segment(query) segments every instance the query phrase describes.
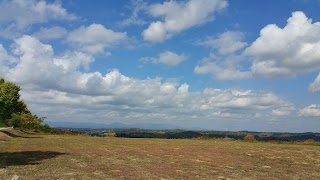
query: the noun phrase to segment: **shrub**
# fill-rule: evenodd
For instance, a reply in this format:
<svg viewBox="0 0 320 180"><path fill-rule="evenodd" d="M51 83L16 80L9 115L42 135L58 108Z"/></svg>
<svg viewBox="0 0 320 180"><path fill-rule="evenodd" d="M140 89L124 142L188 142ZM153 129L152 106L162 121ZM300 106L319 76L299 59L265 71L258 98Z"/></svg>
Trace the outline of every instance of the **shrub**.
<svg viewBox="0 0 320 180"><path fill-rule="evenodd" d="M49 126L50 125L45 124L41 126L40 129L42 132L51 133L54 129Z"/></svg>
<svg viewBox="0 0 320 180"><path fill-rule="evenodd" d="M248 134L244 137L244 141L249 142L256 142L256 140L254 136L255 135L250 134Z"/></svg>
<svg viewBox="0 0 320 180"><path fill-rule="evenodd" d="M112 129L110 130L106 133L107 137L111 138L116 137L116 132Z"/></svg>
<svg viewBox="0 0 320 180"><path fill-rule="evenodd" d="M41 125L44 119L44 117L40 118L35 115L30 114L32 113L24 114L20 114L14 113L13 112L12 117L9 121L9 125L15 127L13 128L29 129L38 130L40 129L42 125Z"/></svg>

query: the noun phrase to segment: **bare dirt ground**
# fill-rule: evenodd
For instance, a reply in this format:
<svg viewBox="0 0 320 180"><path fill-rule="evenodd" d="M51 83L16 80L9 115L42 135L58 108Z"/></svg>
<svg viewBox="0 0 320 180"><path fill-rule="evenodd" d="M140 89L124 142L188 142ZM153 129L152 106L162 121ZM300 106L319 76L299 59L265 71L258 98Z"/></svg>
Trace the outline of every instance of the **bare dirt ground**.
<svg viewBox="0 0 320 180"><path fill-rule="evenodd" d="M24 179L145 179L320 179L320 146L290 144L254 143L214 139L208 140L198 140L194 139L186 140L156 139L99 138L80 135L44 135L16 134L19 132L11 132L17 136L6 140L0 140L0 179L11 179L15 174Z"/></svg>

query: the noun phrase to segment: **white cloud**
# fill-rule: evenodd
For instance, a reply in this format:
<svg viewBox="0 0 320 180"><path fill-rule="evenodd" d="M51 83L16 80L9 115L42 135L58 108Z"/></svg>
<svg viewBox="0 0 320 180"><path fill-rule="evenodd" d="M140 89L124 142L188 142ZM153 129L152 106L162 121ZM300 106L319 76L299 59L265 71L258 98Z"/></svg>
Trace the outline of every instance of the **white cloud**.
<svg viewBox="0 0 320 180"><path fill-rule="evenodd" d="M156 64L164 64L170 66L175 66L179 64L187 59L187 56L183 54L179 55L173 52L169 51L165 51L165 52L160 53L158 58L149 57L145 57L141 58L141 61L145 63L150 62Z"/></svg>
<svg viewBox="0 0 320 180"><path fill-rule="evenodd" d="M212 74L215 79L220 80L227 80L244 79L249 78L252 76L251 72L247 71L243 71L239 70L240 68L238 64L241 59L241 57L234 56L224 57L218 57L212 54L209 55L211 56L202 59L199 64L194 69L194 73L199 74Z"/></svg>
<svg viewBox="0 0 320 180"><path fill-rule="evenodd" d="M319 93L320 91L320 72L319 74L313 83L311 83L309 87L309 91L310 91L314 93Z"/></svg>
<svg viewBox="0 0 320 180"><path fill-rule="evenodd" d="M153 22L149 25L148 29L144 30L142 34L144 38L144 40L146 40L154 42L162 42L167 39L168 39L172 36L171 34L167 34L165 27L163 23L159 21L155 22Z"/></svg>
<svg viewBox="0 0 320 180"><path fill-rule="evenodd" d="M53 49L51 45L44 44L35 38L30 36L24 36L15 40L13 47L14 53L19 56L19 60L6 74L2 74L4 77L20 84L27 84L34 86L33 84L38 84L35 88L53 88L61 90L67 90L69 91L77 89L75 84L81 74L78 70L81 68L88 69L89 64L93 61L92 57L83 53L77 52L68 52L62 56L55 57ZM78 89L79 93L86 90Z"/></svg>
<svg viewBox="0 0 320 180"><path fill-rule="evenodd" d="M49 28L42 28L37 32L32 35L34 36L38 39L42 40L59 39L67 35L67 30L65 28L56 26L55 27Z"/></svg>
<svg viewBox="0 0 320 180"><path fill-rule="evenodd" d="M274 109L273 111L272 109L272 114L276 116L286 116L290 114L290 111L278 109Z"/></svg>
<svg viewBox="0 0 320 180"><path fill-rule="evenodd" d="M201 60L199 64L195 67L194 72L198 74L212 74L215 79L222 80L243 79L255 77L292 77L301 74L312 72L320 69L320 22L312 23L312 20L307 18L303 12L293 12L291 17L287 21L285 27L281 28L274 24L269 24L260 31L260 36L248 47L243 51L241 56L233 56L234 53L247 45L246 43L242 41L243 35L239 32L228 31L215 38L210 37L206 40L197 44L210 46L218 50L217 55L211 55ZM320 80L319 75L314 82L309 87L310 92L320 92ZM249 57L253 60L250 69L245 69L243 61L247 59L245 57ZM275 110L273 114L281 114L279 111Z"/></svg>
<svg viewBox="0 0 320 180"><path fill-rule="evenodd" d="M3 23L13 22L15 24L20 28L28 26L37 23L44 23L50 20L74 20L78 18L74 15L68 13L66 9L65 9L58 3L48 3L42 0L38 1L34 0L13 0L11 1L2 1L0 4L0 22Z"/></svg>
<svg viewBox="0 0 320 180"><path fill-rule="evenodd" d="M218 49L218 52L221 54L230 54L235 52L243 48L248 45L247 43L243 41L244 35L243 33L234 31L227 31L223 33L218 35L217 37L207 37L207 39L199 43L200 45L204 45L210 47L214 49Z"/></svg>
<svg viewBox="0 0 320 180"><path fill-rule="evenodd" d="M76 94L69 92L53 90L39 91L23 91L23 98L32 104L36 107L56 106L65 107L64 109L50 113L50 110L40 111L41 114L49 113L49 117L56 114L64 114L62 118L70 117L70 119L74 119L78 112L83 111L92 118L98 113L102 117L97 117L96 121L106 118L109 120L120 120L129 119L130 121L145 120L164 120L179 121L180 118L184 121L190 121L191 116L208 119L233 117L236 121L245 118L254 118L251 116L257 112L268 115L273 108L280 108L289 104L275 95L271 93L237 90L206 89L202 92L197 92L177 91L177 89L183 89L186 85L177 86L169 83L161 83L160 79L139 80L126 77L117 71L113 71L105 75L109 78L98 76L94 79L90 79L86 78L91 88L103 88L96 82L100 79L99 83L112 82L115 84L110 84L103 89L104 94L99 96L86 94ZM104 116L106 113L114 115L112 117Z"/></svg>
<svg viewBox="0 0 320 180"><path fill-rule="evenodd" d="M5 27L6 26L4 26L0 28L0 37L6 38L9 39L13 39L21 35L21 30L17 29L17 28L15 24L11 24Z"/></svg>
<svg viewBox="0 0 320 180"><path fill-rule="evenodd" d="M234 89L226 90L216 89L206 88L203 93L204 97L207 97L205 101L202 101L207 103L207 105L222 108L231 109L229 108L240 109L246 109L265 110L269 109L275 105L276 104L281 104L281 107L285 107L292 106L291 104L286 102L277 96L271 93L248 90L232 90Z"/></svg>
<svg viewBox="0 0 320 180"><path fill-rule="evenodd" d="M0 21L3 29L0 30L0 35L7 38L17 37L24 29L31 25L41 23L46 23L51 20L68 21L76 20L77 18L75 15L68 13L66 9L62 7L60 3L57 2L53 3L48 3L42 0L39 1L35 0L13 0L9 1L0 1Z"/></svg>
<svg viewBox="0 0 320 180"><path fill-rule="evenodd" d="M22 97L30 106L31 110L40 115L44 115L51 119L68 119L68 121L75 121L82 120L88 122L88 119L95 119L96 122L104 122L106 118L110 121L138 121L158 119L165 121L192 121L194 117L210 120L217 117L217 112L225 113L220 118L228 117L226 115L231 114L238 119L245 118L252 118L252 114L258 113L263 114L270 114L273 109L282 109L292 106L290 103L270 92L226 89L228 90L206 88L205 90L197 92L189 92L189 84L184 84L180 85L175 82L169 81L164 82L161 78L149 79L137 79L128 77L122 74L117 70L113 70L104 75L98 72L83 72L80 68L89 68L90 63L94 61L90 55L79 52L68 52L64 55L60 56L55 55L52 46L41 42L35 38L30 36L24 36L15 40L15 44L11 47L20 60L13 65L9 66L4 65L8 70L5 74L0 70L0 75L8 80L17 83L23 87L22 93Z"/></svg>
<svg viewBox="0 0 320 180"><path fill-rule="evenodd" d="M291 17L287 20L287 24L283 29L274 24L267 25L260 32L260 37L255 40L250 47L245 50L244 54L253 57L253 63L251 69L253 74L259 76L277 77L282 76L294 76L300 74L309 72L320 69L320 22L312 23L312 20L307 18L304 12L293 12Z"/></svg>
<svg viewBox="0 0 320 180"><path fill-rule="evenodd" d="M218 111L216 112L215 113L214 111L213 116L224 118L231 118L233 115L232 114L227 112L228 113L224 112Z"/></svg>
<svg viewBox="0 0 320 180"><path fill-rule="evenodd" d="M0 65L3 64L8 64L6 65L11 64L15 62L16 62L16 58L12 57L14 56L9 55L7 51L3 46L4 45L0 44Z"/></svg>
<svg viewBox="0 0 320 180"><path fill-rule="evenodd" d="M16 63L16 59L13 56L9 55L7 51L3 46L4 45L0 44L0 76L1 78L1 74L7 74L7 73L9 69L9 67L8 66L14 63L15 61Z"/></svg>
<svg viewBox="0 0 320 180"><path fill-rule="evenodd" d="M220 80L226 80L245 79L253 77L251 71L245 71L241 70L240 62L244 59L240 56L236 56L232 54L248 45L243 41L244 35L243 33L234 31L227 31L221 34L216 37L209 37L205 40L197 43L198 45L202 45L210 47L213 49L217 49L217 55L211 53L209 57L204 57L194 69L194 73L199 74L212 74L215 79Z"/></svg>
<svg viewBox="0 0 320 180"><path fill-rule="evenodd" d="M146 2L143 1L145 0L131 0L131 7L130 7L132 12L130 17L126 19L125 19L118 24L122 26L139 25L143 25L147 23L142 19L139 16L140 13L146 11L148 6Z"/></svg>
<svg viewBox="0 0 320 180"><path fill-rule="evenodd" d="M71 43L74 46L80 49L81 50L91 54L99 54L104 53L105 49L105 48L110 47L119 43L122 42L126 41L128 37L127 36L126 32L116 32L110 29L105 28L103 25L99 24L92 24L88 27L82 26L70 33L67 39L67 41Z"/></svg>
<svg viewBox="0 0 320 180"><path fill-rule="evenodd" d="M54 58L53 63L58 66L62 66L65 71L66 72L78 70L82 66L85 71L89 71L90 67L88 66L95 60L89 55L81 52L76 52L69 52L65 53L62 57Z"/></svg>
<svg viewBox="0 0 320 180"><path fill-rule="evenodd" d="M167 39L180 32L188 29L195 26L203 24L214 19L214 13L222 9L226 8L228 4L226 0L191 0L184 2L171 0L160 4L154 4L149 7L149 12L152 16L157 17L164 17L163 21L152 22L147 29L144 30L142 34L145 40L153 42L162 42Z"/></svg>
<svg viewBox="0 0 320 180"><path fill-rule="evenodd" d="M300 110L299 113L300 116L315 117L320 117L320 105L314 104L311 105L306 107Z"/></svg>

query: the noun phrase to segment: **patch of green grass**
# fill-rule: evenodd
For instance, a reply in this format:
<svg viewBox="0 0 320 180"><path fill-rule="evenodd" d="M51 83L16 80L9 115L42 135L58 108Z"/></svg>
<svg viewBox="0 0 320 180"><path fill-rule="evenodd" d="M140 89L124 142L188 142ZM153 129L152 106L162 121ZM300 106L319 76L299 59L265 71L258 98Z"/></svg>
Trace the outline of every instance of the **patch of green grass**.
<svg viewBox="0 0 320 180"><path fill-rule="evenodd" d="M15 173L25 179L215 179L220 178L225 179L229 178L234 179L320 179L320 147L307 145L261 143L263 142L250 143L239 141L229 141L221 139L211 139L207 140L197 139L149 139L103 138L80 135L35 135L34 138L12 138L8 141L0 141L0 179L10 179Z"/></svg>

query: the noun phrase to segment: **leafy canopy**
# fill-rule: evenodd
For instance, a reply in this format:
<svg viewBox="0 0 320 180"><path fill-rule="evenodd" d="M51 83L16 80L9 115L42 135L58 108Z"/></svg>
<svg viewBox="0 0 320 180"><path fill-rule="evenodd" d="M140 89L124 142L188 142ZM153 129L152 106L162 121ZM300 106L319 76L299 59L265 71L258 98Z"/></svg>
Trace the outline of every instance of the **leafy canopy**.
<svg viewBox="0 0 320 180"><path fill-rule="evenodd" d="M2 78L0 78L0 124L3 124L8 125L14 114L17 116L18 115L24 115L22 114L33 116L29 110L26 104L21 100L20 101L20 96L19 91L20 93L21 88L15 84L11 82L7 82Z"/></svg>

